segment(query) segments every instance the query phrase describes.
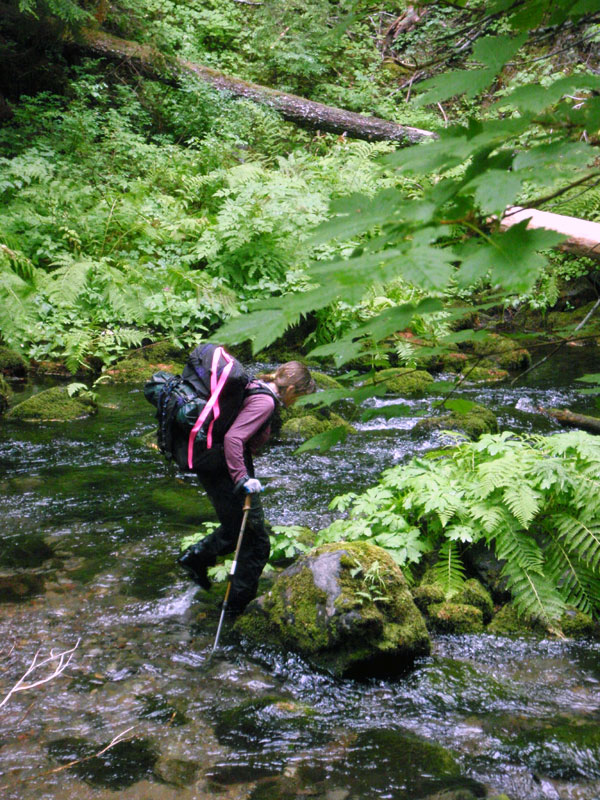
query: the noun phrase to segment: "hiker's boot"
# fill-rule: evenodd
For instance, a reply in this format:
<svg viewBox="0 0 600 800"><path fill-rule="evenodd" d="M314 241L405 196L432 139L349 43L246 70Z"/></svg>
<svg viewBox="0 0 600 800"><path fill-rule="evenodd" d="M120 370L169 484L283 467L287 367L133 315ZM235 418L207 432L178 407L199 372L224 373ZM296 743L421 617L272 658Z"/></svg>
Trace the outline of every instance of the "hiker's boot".
<svg viewBox="0 0 600 800"><path fill-rule="evenodd" d="M210 559L206 554L202 552L202 548L195 545L189 547L178 557L177 562L188 574L191 579L202 588L206 590L210 589L211 583L208 577L207 572L208 567L214 565L214 559Z"/></svg>

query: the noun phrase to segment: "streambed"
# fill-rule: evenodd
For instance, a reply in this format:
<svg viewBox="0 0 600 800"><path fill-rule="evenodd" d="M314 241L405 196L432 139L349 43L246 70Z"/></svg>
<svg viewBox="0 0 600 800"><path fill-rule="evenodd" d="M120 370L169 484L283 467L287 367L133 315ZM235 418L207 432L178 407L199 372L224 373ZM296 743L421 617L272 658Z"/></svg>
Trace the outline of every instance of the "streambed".
<svg viewBox="0 0 600 800"><path fill-rule="evenodd" d="M218 618L174 565L179 540L213 515L192 481L174 476L141 439L153 427L152 410L137 387L102 387L98 417L68 425L0 426L0 568L27 566L45 586L24 585L20 602L0 594L1 699L27 668L39 648L41 657L79 645L66 673L45 685L13 696L0 711L0 787L5 800L37 798L249 798L315 797L325 800L408 800L507 796L513 800L597 800L600 796L600 645L595 643L523 640L486 636L437 637L432 655L418 662L411 673L397 680L341 681L313 672L301 660L264 651L245 652L226 629L221 657L207 664ZM323 528L333 517L327 506L334 495L372 485L380 471L440 442L440 433L417 437L408 432L417 417L385 421L381 416L359 426L361 433L326 454L293 455L293 445L276 444L257 460L257 472L267 485L263 503L271 523ZM578 394L572 381L586 372L599 372L598 351L577 349L547 363L521 383L467 388L461 392L497 411L501 429L552 433L558 427L534 411L540 404L590 412L594 401ZM431 407L430 399L410 401L417 413ZM125 737L97 757L121 733Z"/></svg>

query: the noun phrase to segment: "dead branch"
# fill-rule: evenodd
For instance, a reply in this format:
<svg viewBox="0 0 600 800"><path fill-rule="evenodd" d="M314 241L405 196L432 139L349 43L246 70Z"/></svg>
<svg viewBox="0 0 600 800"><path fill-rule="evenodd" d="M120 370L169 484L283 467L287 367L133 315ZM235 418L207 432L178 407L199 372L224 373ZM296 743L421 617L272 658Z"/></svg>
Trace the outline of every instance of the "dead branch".
<svg viewBox="0 0 600 800"><path fill-rule="evenodd" d="M74 647L68 650L57 653L51 650L49 656L42 660L38 660L40 655L40 649L36 652L30 665L24 674L10 690L0 704L0 708L7 704L11 697L18 692L27 691L41 685L46 684L64 672L69 665L78 646L81 640L79 638ZM44 667L49 664L54 664L53 671L45 677L29 683L25 682L35 671Z"/></svg>

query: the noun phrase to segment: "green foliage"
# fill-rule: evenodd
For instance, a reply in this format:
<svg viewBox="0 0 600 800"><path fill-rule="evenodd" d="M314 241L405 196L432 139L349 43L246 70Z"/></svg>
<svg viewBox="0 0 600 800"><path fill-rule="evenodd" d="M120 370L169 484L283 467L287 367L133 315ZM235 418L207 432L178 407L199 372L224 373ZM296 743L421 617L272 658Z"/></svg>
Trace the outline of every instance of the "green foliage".
<svg viewBox="0 0 600 800"><path fill-rule="evenodd" d="M557 620L568 604L600 617L600 446L593 436L578 432L545 437L514 436L507 433L482 436L478 443L464 443L437 459L417 459L384 472L379 484L359 496L351 494L336 498L330 507L349 512L346 519L337 520L319 534L319 541L364 540L383 546L403 566L418 563L425 553L436 552L438 560L432 573L449 598L459 590L465 578L461 550L477 542L486 543L505 564L503 570L518 611L538 617L548 625Z"/></svg>

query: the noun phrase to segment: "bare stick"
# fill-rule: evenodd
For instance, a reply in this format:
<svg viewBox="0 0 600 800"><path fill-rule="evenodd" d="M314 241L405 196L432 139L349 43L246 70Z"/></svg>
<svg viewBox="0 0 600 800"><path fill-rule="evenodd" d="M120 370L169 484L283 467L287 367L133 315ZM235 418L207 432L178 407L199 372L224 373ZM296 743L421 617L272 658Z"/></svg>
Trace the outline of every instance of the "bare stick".
<svg viewBox="0 0 600 800"><path fill-rule="evenodd" d="M126 738L126 734L133 730L135 726L132 726L114 737L110 743L98 752L80 759L77 759L48 771L42 774L45 775L53 774L64 770L76 765L90 760L99 757Z"/></svg>
<svg viewBox="0 0 600 800"><path fill-rule="evenodd" d="M81 640L79 638L74 647L68 650L57 653L51 650L49 656L39 662L40 649L36 652L30 665L23 675L12 688L0 703L1 709L10 699L16 693L29 690L43 684L47 683L62 674L71 662L73 655ZM54 663L54 668L52 672L44 678L28 683L26 681L33 672L51 663Z"/></svg>

